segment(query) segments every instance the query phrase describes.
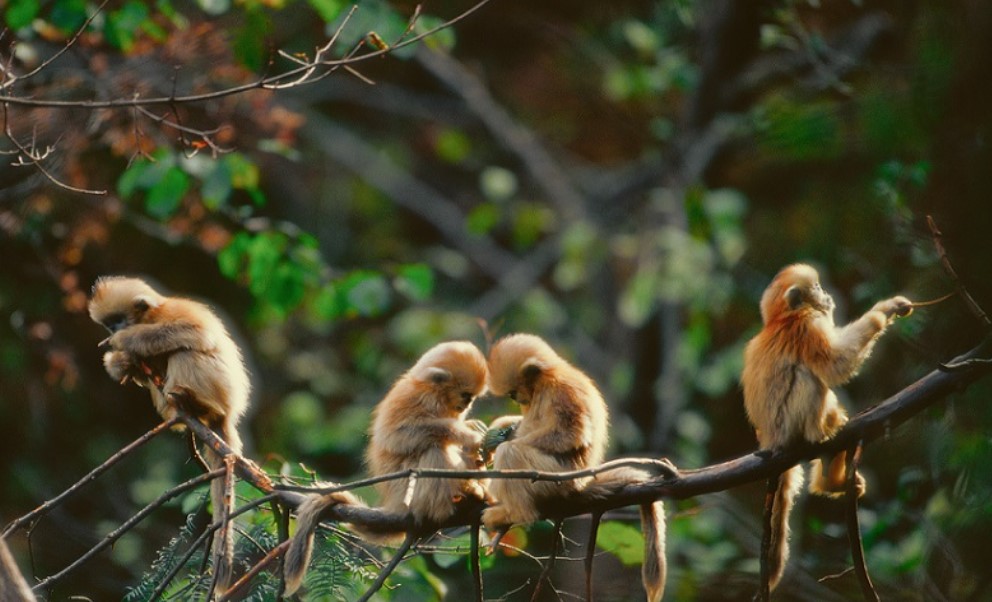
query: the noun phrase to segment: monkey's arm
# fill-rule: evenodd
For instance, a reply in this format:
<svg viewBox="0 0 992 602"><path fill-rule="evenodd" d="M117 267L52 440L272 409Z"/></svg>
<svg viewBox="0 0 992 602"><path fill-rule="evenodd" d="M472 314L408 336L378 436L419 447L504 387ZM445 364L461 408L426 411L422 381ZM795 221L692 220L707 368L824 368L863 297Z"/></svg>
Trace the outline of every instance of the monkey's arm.
<svg viewBox="0 0 992 602"><path fill-rule="evenodd" d="M590 445L593 432L590 413L582 404L566 391L554 390L546 393L547 397L544 401L546 405L545 414L537 425L533 419L523 421L529 424L525 432L517 431L517 439L526 444L555 454L567 452Z"/></svg>
<svg viewBox="0 0 992 602"><path fill-rule="evenodd" d="M854 376L869 355L876 341L894 317L911 307L910 301L904 297L895 297L877 303L859 319L841 328L834 329L828 336L830 348L830 357L827 362L818 366L820 375L829 386L842 384Z"/></svg>
<svg viewBox="0 0 992 602"><path fill-rule="evenodd" d="M181 350L208 352L215 348L215 343L206 333L202 326L193 322L172 321L168 322L145 324L134 324L119 331L110 337L109 342L112 348L144 357L169 353Z"/></svg>
<svg viewBox="0 0 992 602"><path fill-rule="evenodd" d="M466 445L477 447L481 445L483 435L459 421L449 418L437 418L420 420L403 426L381 440L380 445L390 453L400 456L419 456L427 451L449 443L456 442Z"/></svg>

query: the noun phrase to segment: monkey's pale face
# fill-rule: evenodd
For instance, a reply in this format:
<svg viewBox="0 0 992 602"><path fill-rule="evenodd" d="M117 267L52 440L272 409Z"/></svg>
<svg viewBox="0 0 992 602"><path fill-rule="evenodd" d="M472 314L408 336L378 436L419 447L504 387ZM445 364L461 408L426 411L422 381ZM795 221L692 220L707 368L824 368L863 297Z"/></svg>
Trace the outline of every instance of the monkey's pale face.
<svg viewBox="0 0 992 602"><path fill-rule="evenodd" d="M827 292L823 290L819 280L801 282L786 289L785 295L788 306L791 310L798 310L805 306L811 307L815 310L820 311L826 314L832 314L835 306L834 300Z"/></svg>
<svg viewBox="0 0 992 602"><path fill-rule="evenodd" d="M116 277L106 277L98 280L94 286L89 306L89 312L92 319L109 330L111 334L129 326L141 322L149 309L161 304L161 296L140 279Z"/></svg>

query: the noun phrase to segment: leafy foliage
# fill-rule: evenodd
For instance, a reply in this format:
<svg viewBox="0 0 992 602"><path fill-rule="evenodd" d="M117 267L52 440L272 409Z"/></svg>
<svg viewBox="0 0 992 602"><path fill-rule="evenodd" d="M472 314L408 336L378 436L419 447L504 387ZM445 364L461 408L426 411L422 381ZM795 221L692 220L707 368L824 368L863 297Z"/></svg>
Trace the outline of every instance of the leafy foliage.
<svg viewBox="0 0 992 602"><path fill-rule="evenodd" d="M391 383L426 347L447 338L486 342L480 323L493 335L525 329L546 337L598 381L611 404L613 452L669 455L679 466L699 466L753 449L737 386L743 343L757 326L760 290L781 264L802 259L822 267L847 318L894 292L931 299L949 290L921 218L935 213L957 269L986 308L991 288L982 279L988 239L991 115L977 88L989 67L989 7L936 2L783 1L767 4L679 2L512 6L498 2L421 45L353 66L372 86L341 69L307 87L277 92L254 90L197 103L160 103L142 111L30 108L7 102L3 119L18 140L54 150L43 164L60 182L112 192L105 198L79 197L27 166L0 165L0 389L0 419L13 454L0 458L4 509L21 514L157 421L144 391L108 380L95 343L105 336L85 315L87 289L99 274L140 272L176 293L203 298L224 312L251 364L255 394L244 432L256 456L280 459L272 472L302 475L298 460L337 480L359 474L370 410ZM2 89L9 99L157 99L244 86L309 58L343 25L329 58L398 41L429 29L451 14L422 14L411 24L412 4L363 1L356 10L340 0L228 0L120 2L9 0L0 11L9 33L0 40L4 68L25 75L55 53L92 17L70 51L39 72ZM982 598L989 489L987 384L872 448L867 459L871 492L861 507L869 565L887 597ZM670 523L670 596L684 601L749 597L757 572L754 537L762 492L742 487L713 504L681 502ZM48 575L78 556L108 513L106 500L137 505L176 479L186 453L180 441L166 438L157 449L109 473L59 517L43 520L31 535L37 571ZM844 394L855 412L974 342L977 330L963 308L951 300L899 324ZM196 501L191 496L181 512L167 507L126 551L99 560L100 585L80 573L55 594L144 598L185 553L193 533L189 524L166 542ZM835 507L810 501L796 523L798 579L832 573L845 552ZM468 587L460 551L404 562L388 597L453 597ZM338 535L323 536L307 588L330 598L352 598L370 578L369 568ZM246 564L274 542L275 528L265 511L245 516L237 551ZM641 540L634 526L606 522L599 543L634 573ZM536 573L532 559L487 557L487 582L519 587ZM205 588L197 552L169 587L169 595L192 596ZM507 535L528 553L541 554L548 530L541 526ZM782 594L823 598L851 591L837 580ZM512 410L510 405L483 399L472 412L483 419ZM274 596L273 575L263 575L246 596L262 600ZM376 157L393 171L364 170L355 157Z"/></svg>

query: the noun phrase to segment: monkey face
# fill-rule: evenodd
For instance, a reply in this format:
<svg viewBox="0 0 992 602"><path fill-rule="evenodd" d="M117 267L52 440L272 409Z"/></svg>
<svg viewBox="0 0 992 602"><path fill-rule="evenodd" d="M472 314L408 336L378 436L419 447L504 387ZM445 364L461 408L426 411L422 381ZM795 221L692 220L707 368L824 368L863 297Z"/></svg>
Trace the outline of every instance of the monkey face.
<svg viewBox="0 0 992 602"><path fill-rule="evenodd" d="M785 298L789 309L794 311L806 306L828 314L833 312L835 305L833 299L827 292L823 290L818 280L810 282L802 282L789 287L785 293Z"/></svg>
<svg viewBox="0 0 992 602"><path fill-rule="evenodd" d="M148 310L161 304L162 297L141 280L133 278L113 277L103 277L98 280L93 287L89 308L91 318L109 330L112 334L128 326L142 322Z"/></svg>

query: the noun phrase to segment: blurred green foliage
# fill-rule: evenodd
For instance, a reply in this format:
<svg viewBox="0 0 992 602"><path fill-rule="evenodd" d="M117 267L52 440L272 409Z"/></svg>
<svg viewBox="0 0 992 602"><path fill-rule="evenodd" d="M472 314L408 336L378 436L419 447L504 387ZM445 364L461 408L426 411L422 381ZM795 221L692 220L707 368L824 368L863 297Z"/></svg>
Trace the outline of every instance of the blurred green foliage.
<svg viewBox="0 0 992 602"><path fill-rule="evenodd" d="M992 286L983 280L992 215L992 112L983 89L992 61L992 9L981 3L808 1L532 4L494 0L475 15L417 45L353 65L362 80L340 70L306 86L125 110L35 109L4 105L11 136L53 151L45 166L58 182L112 192L104 198L71 193L29 166L0 165L0 421L7 451L0 456L3 520L26 513L158 422L144 391L108 380L96 345L106 334L85 315L87 290L99 274L140 273L166 290L203 299L222 311L247 356L253 377L252 409L242 428L252 456L274 475L299 481L359 478L371 408L424 350L444 339L468 339L484 347L489 337L520 330L538 333L598 381L611 405L613 454L668 455L679 467L694 468L754 450L737 386L743 344L759 327L758 299L774 272L791 261L811 261L823 270L844 320L895 292L929 300L954 288L938 262L923 216L934 214L960 278L986 308L992 307ZM461 7L436 4L411 23L411 2L298 0L113 2L10 0L0 10L9 34L0 39L3 63L15 74L29 74L91 20L68 53L2 93L41 100L127 99L210 93L299 67L340 30L331 56L373 49L375 36L390 46L435 27ZM981 381L870 446L864 462L870 489L860 508L868 565L884 599L983 599L989 595L983 535L992 524L988 384ZM749 600L757 584L762 483L668 505L669 599ZM161 492L197 473L179 436L155 440L37 524L30 540L37 577L56 572ZM203 490L167 505L50 595L145 600L206 524ZM981 330L960 302L949 301L895 324L860 375L840 393L853 413L886 397L977 341ZM817 582L849 563L840 507L808 498L794 517L793 562L780 594L785 599L833 600L859 595L852 577ZM466 533L455 533L403 564L381 599L456 599L469 591ZM354 599L377 573L366 551L344 530L323 533L306 586L314 599ZM605 600L637 599L642 539L633 521L609 520L600 530L596 592ZM507 535L527 554L486 556L487 595L500 597L534 579L552 536L544 523ZM264 505L240 518L239 559L249 565L277 541L275 517ZM193 554L167 589L176 600L203 595L202 554ZM560 563L553 582L567 594L580 594L577 563ZM484 420L515 409L507 401L484 398L472 410ZM278 580L264 573L246 599L273 600ZM364 171L348 157L375 157L383 169ZM27 558L27 538L8 538L19 558ZM240 483L239 505L259 495ZM321 126L328 119L351 137Z"/></svg>

